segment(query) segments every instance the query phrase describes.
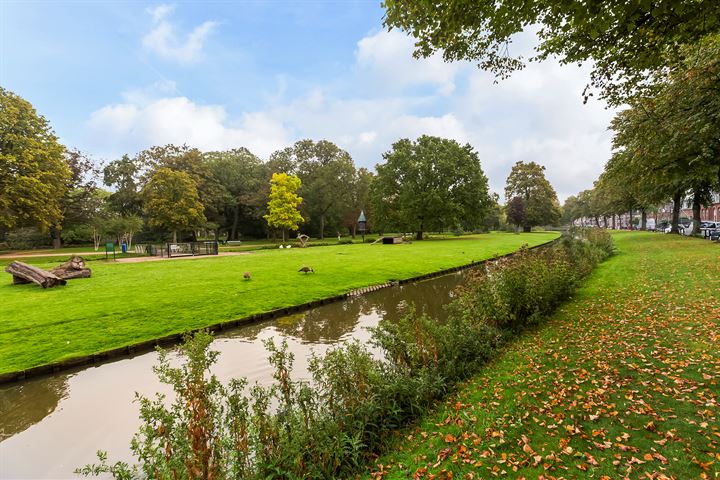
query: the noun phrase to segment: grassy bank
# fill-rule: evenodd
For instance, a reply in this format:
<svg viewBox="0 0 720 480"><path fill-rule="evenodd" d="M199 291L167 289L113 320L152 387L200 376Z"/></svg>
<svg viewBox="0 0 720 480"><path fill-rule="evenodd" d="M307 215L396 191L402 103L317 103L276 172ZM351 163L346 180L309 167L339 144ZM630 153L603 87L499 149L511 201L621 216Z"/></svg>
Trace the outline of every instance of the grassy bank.
<svg viewBox="0 0 720 480"><path fill-rule="evenodd" d="M34 285L12 286L9 274L0 288L0 373L18 370L77 356L90 354L261 312L303 303L340 294L356 288L416 276L514 251L525 243L536 245L556 238L556 233L534 233L530 234L496 234L459 237L451 240L426 241L394 246L370 245L346 245L304 249L265 250L239 256L126 264L98 261L91 262L93 278L70 281L66 287L44 290ZM311 265L317 273L305 275L296 271L303 265ZM51 267L53 263L28 261L42 267ZM250 272L252 280L243 280L244 271Z"/></svg>
<svg viewBox="0 0 720 480"><path fill-rule="evenodd" d="M572 301L562 307L543 328L524 336L416 428L402 433L389 453L376 461L374 478L584 478L717 478L720 473L720 424L718 399L720 371L720 247L701 240L645 233L616 234L617 255L600 265Z"/></svg>

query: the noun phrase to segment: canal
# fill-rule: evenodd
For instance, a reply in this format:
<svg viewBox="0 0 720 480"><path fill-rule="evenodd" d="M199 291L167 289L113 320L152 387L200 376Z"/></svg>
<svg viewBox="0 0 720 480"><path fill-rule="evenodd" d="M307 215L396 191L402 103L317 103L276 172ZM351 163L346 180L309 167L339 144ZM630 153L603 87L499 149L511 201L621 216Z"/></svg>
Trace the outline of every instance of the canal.
<svg viewBox="0 0 720 480"><path fill-rule="evenodd" d="M151 370L157 362L157 352L151 352L95 366L81 368L0 387L0 479L54 479L75 478L74 469L96 460L95 451L108 450L110 460L133 462L129 449L130 440L139 427L138 404L134 403L135 393L151 397L157 392L170 393L167 387L159 383ZM307 362L311 352L321 354L333 345L352 339L367 341L370 335L367 329L376 325L382 319L397 320L410 304L439 320L445 318L444 305L450 301L454 290L465 278L467 270L419 282L386 288L296 314L261 323L251 324L218 334L211 347L221 353L213 371L222 380L245 377L252 383L268 384L273 380L262 340L273 337L279 342L286 339L295 357L294 377L307 377Z"/></svg>

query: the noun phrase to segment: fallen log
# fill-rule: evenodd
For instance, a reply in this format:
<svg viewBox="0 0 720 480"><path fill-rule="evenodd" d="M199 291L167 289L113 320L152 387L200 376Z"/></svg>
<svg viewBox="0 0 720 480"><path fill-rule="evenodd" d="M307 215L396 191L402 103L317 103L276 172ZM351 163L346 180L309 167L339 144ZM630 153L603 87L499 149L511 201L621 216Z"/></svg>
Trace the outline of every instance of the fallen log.
<svg viewBox="0 0 720 480"><path fill-rule="evenodd" d="M85 267L85 262L83 258L79 256L72 256L69 260L58 266L50 270L50 272L63 279L88 278L91 276L91 270Z"/></svg>
<svg viewBox="0 0 720 480"><path fill-rule="evenodd" d="M52 273L22 262L14 261L6 266L5 271L13 276L13 284L34 282L44 288L49 288L58 285L64 285L67 283L65 279L59 277Z"/></svg>

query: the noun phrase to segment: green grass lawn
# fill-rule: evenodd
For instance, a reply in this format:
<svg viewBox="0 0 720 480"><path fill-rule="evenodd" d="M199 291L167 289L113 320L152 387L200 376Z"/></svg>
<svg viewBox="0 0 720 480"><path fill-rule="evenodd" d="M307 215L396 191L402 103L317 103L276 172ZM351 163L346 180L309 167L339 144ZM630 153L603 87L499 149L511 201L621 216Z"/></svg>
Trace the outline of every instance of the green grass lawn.
<svg viewBox="0 0 720 480"><path fill-rule="evenodd" d="M599 266L576 295L541 328L520 338L501 356L416 427L399 434L390 451L374 466L374 478L538 478L659 479L720 478L720 245L697 239L647 233L622 233L615 236L619 253Z"/></svg>
<svg viewBox="0 0 720 480"><path fill-rule="evenodd" d="M457 239L415 242L405 245L342 245L303 249L263 250L244 255L186 260L159 261L135 264L92 261L93 278L70 280L66 286L44 290L35 285L11 285L11 277L6 274L0 289L0 373L15 371L77 356L90 354L275 309L299 304L340 294L357 288L416 276L514 251L525 243L534 245L546 242L556 237L556 233L505 234L495 233L487 235L462 236ZM61 260L55 259L28 259L29 263L48 268ZM317 273L305 275L297 272L302 265L312 266ZM251 281L242 280L244 271L251 272Z"/></svg>

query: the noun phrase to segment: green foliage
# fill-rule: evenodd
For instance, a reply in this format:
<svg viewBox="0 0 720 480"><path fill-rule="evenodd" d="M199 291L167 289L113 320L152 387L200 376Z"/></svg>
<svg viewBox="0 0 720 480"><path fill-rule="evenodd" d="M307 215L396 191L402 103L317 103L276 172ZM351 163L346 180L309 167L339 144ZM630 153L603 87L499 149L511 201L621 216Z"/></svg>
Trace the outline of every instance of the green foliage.
<svg viewBox="0 0 720 480"><path fill-rule="evenodd" d="M123 215L139 214L142 210L142 197L140 192L141 178L141 168L138 162L131 158L127 155L123 155L120 159L111 162L103 169L103 181L106 186L114 188L114 192L108 197L108 203L113 211Z"/></svg>
<svg viewBox="0 0 720 480"><path fill-rule="evenodd" d="M519 160L513 167L506 181L505 195L508 200L518 196L523 200L525 221L522 225L527 232L532 226L548 225L556 225L560 218L560 209L556 193L544 174L545 167L533 162L526 163Z"/></svg>
<svg viewBox="0 0 720 480"><path fill-rule="evenodd" d="M302 203L303 199L296 194L301 185L301 180L296 176L291 176L284 173L273 173L271 181L271 190L268 205L268 214L264 216L269 226L283 229L283 242L285 239L285 230L297 230L299 226L304 220L297 207Z"/></svg>
<svg viewBox="0 0 720 480"><path fill-rule="evenodd" d="M386 10L385 25L406 31L417 39L415 56L427 57L439 51L447 61L477 61L481 67L504 77L524 66L523 58L511 55L508 46L519 32L539 26L536 35L539 41L533 61L556 57L564 64L592 62L591 82L612 105L621 105L636 92L644 90L662 75L673 59L683 58L682 45L695 43L706 35L720 31L720 8L716 1L677 2L673 0L616 2L592 1L585 2L504 0L499 2L478 2L474 0L433 1L385 0L383 4Z"/></svg>
<svg viewBox="0 0 720 480"><path fill-rule="evenodd" d="M269 193L266 182L269 175L267 166L260 159L244 147L227 151L210 152L203 155L213 176L227 193L218 208L223 214L217 217L219 225L227 227L230 239L237 239L242 219L246 225L250 219L255 225L262 222L262 212L265 207Z"/></svg>
<svg viewBox="0 0 720 480"><path fill-rule="evenodd" d="M306 139L296 142L293 146L273 153L270 159L270 163L294 173L301 179L299 194L304 198L303 209L306 219L312 229L317 232L319 238L323 239L326 226L330 226L335 230L339 229L345 213L356 205L349 205L353 198L353 192L357 174L351 155L326 139L316 142Z"/></svg>
<svg viewBox="0 0 720 480"><path fill-rule="evenodd" d="M6 241L9 248L19 250L32 249L50 245L51 241L49 235L40 231L37 228L29 227L15 229L6 235Z"/></svg>
<svg viewBox="0 0 720 480"><path fill-rule="evenodd" d="M457 383L478 371L485 362L495 355L509 333L535 323L567 297L577 283L603 257L582 230L554 245L538 251L523 251L516 257L498 262L470 282L451 307L450 317L444 324L410 311L397 324L385 319L372 332L371 346L383 356L378 359L371 350L355 341L335 347L322 356L313 356L308 364L313 382L292 380L293 355L288 352L286 341L278 348L270 338L266 343L275 383L267 387L255 384L246 394L244 380L232 382L230 388L223 387L209 371L218 354L209 350L210 337L202 333L187 341L181 352L186 358L183 368L170 368L166 354L162 354L157 372L161 381L172 386L177 398L169 409L161 395L154 401L140 398L143 426L131 445L144 476L173 479L242 477L247 478L334 478L350 476L382 448L393 431L418 417ZM84 467L81 472L109 472L116 476L138 476L117 464L111 467L103 456L100 465Z"/></svg>
<svg viewBox="0 0 720 480"><path fill-rule="evenodd" d="M59 144L46 119L37 113L30 103L0 86L0 228L9 229L20 226L36 225L42 228L57 227L61 222L64 215L59 201L65 194L71 173L64 158L64 147Z"/></svg>
<svg viewBox="0 0 720 480"><path fill-rule="evenodd" d="M453 140L423 135L414 142L404 138L393 144L392 150L382 154L386 163L377 165L377 176L371 187L371 198L377 229L395 231L416 231L418 239L422 239L425 231L459 227L471 231L480 227L492 204L488 191L488 181L482 170L477 154L469 144L462 146Z"/></svg>
<svg viewBox="0 0 720 480"><path fill-rule="evenodd" d="M523 198L519 196L515 196L508 203L506 207L506 215L508 223L514 225L518 227L525 225L527 221L527 218L525 210L525 204Z"/></svg>
<svg viewBox="0 0 720 480"><path fill-rule="evenodd" d="M150 225L156 227L163 228L173 232L173 241L176 241L176 232L199 227L206 221L203 212L204 208L199 199L196 185L190 175L184 172L172 170L163 166L155 171L143 190L144 200L144 211L148 216Z"/></svg>

